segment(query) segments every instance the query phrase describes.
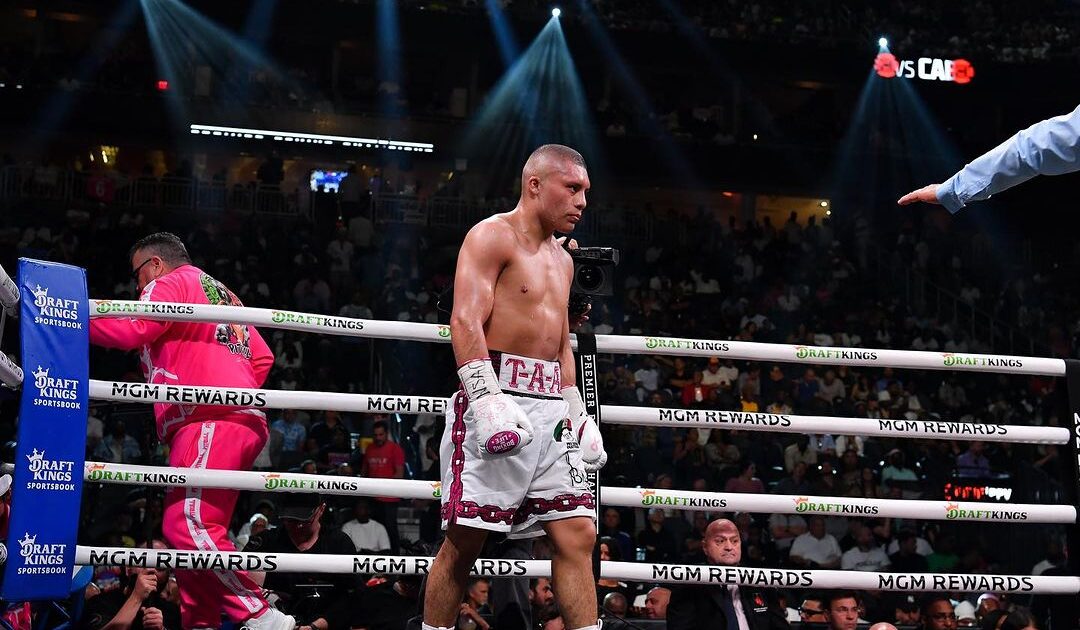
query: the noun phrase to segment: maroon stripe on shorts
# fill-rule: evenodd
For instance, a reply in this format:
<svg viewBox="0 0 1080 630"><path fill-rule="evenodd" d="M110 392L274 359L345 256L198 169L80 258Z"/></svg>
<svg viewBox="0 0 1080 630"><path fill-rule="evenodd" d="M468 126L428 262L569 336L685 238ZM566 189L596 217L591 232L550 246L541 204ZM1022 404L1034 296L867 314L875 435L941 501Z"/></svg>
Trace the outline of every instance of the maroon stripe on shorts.
<svg viewBox="0 0 1080 630"><path fill-rule="evenodd" d="M455 396L454 402L455 410L455 417L453 425L451 438L454 449L450 465L452 478L448 502L443 508L442 515L449 523L456 523L458 513L463 491L461 476L464 465L464 451L463 446L466 435L466 428L464 416L468 406L468 398L464 391L459 391Z"/></svg>

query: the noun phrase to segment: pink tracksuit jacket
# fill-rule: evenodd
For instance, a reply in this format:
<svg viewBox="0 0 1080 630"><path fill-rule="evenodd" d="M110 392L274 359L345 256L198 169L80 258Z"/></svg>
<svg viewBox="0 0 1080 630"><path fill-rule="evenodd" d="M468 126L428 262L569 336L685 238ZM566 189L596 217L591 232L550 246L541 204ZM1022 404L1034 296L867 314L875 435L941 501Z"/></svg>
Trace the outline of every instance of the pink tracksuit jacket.
<svg viewBox="0 0 1080 630"><path fill-rule="evenodd" d="M271 351L254 327L239 325L157 321L145 319L91 319L90 343L127 350L142 348L142 367L149 383L257 388L264 382L274 360ZM170 446L169 465L178 468L249 470L268 439L268 428L262 411L202 405L156 404L155 413L159 437ZM169 543L179 550L234 551L227 530L240 492L235 490L175 487L166 492L162 531ZM180 591L183 628L219 628L222 612L238 623L265 613L268 606L259 587L244 571L182 571L176 573ZM222 284L192 265L184 265L146 285L140 300L200 304L242 305L235 295Z"/></svg>
<svg viewBox="0 0 1080 630"><path fill-rule="evenodd" d="M254 327L235 324L216 324L159 321L133 318L95 318L90 322L90 342L95 345L126 350L141 349L142 368L148 383L259 388L266 379L274 359L269 347ZM184 265L147 284L139 298L143 301L150 301L241 306L239 299L221 283L193 265ZM238 414L250 416L239 420L251 420L250 415L266 418L261 411L233 409L203 405L183 405L159 403L154 405L159 439L168 442L179 426L208 419L227 420Z"/></svg>

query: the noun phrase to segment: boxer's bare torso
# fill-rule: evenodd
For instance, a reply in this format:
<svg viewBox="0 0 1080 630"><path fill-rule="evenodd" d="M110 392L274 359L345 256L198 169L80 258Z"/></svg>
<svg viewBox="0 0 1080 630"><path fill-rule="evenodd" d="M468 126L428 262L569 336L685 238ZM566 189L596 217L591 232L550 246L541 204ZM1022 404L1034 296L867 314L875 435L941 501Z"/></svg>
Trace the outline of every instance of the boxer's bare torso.
<svg viewBox="0 0 1080 630"><path fill-rule="evenodd" d="M490 313L483 325L487 348L547 360L556 359L567 327L567 305L573 265L569 254L550 236L538 244L515 229L515 212L494 215L474 227L472 232L483 232L482 238L467 237L461 252L472 254L473 246L477 246L476 257L485 261L478 268L468 265L459 266L458 274L468 274L473 282L485 284L492 282L491 274L497 266Z"/></svg>
<svg viewBox="0 0 1080 630"><path fill-rule="evenodd" d="M589 185L583 168L551 176L563 180L552 184L561 190L559 202L546 204L539 208L520 205L512 211L489 217L472 228L461 245L455 280L454 311L451 324L455 354L459 365L474 359L486 357L491 349L546 360L562 360L569 355L568 302L573 270L573 260L553 236L553 226L572 230L584 210L583 193Z"/></svg>

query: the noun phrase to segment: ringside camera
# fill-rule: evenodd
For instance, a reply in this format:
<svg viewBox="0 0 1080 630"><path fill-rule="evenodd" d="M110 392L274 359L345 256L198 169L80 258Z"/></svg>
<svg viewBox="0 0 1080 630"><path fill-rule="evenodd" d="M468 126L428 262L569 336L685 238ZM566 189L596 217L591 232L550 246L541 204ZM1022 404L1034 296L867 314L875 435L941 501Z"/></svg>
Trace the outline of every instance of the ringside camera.
<svg viewBox="0 0 1080 630"><path fill-rule="evenodd" d="M574 264L573 281L571 287L571 294L610 296L614 294L614 270L619 261L619 252L616 248L602 247L586 247L567 250L571 256Z"/></svg>

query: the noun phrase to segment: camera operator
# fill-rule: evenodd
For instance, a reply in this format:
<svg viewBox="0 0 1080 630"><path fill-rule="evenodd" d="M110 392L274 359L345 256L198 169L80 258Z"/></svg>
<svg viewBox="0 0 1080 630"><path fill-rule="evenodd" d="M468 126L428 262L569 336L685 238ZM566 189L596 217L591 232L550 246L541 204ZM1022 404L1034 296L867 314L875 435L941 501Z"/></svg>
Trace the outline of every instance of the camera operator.
<svg viewBox="0 0 1080 630"><path fill-rule="evenodd" d="M298 630L335 630L349 627L348 601L356 592L357 578L351 575L329 574L274 573L251 573L252 578L280 597L278 608L297 618ZM338 529L323 524L321 520L326 510L326 505L318 494L290 493L278 513L279 527L263 531L251 537L244 552L269 553L337 554L353 555L357 552L350 538Z"/></svg>
<svg viewBox="0 0 1080 630"><path fill-rule="evenodd" d="M179 607L165 598L164 591L169 583L169 570L128 567L123 588L110 589L88 600L79 627L91 630L181 630L181 620ZM167 549L163 541L154 540L153 549Z"/></svg>

